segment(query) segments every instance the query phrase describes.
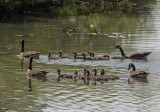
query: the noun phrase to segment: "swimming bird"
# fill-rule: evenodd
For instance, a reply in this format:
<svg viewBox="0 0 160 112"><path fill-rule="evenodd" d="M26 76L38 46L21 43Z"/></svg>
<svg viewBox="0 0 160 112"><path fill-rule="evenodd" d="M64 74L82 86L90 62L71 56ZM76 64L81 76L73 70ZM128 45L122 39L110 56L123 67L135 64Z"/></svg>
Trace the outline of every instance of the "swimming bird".
<svg viewBox="0 0 160 112"><path fill-rule="evenodd" d="M27 78L30 79L30 77L46 77L47 73L49 73L49 72L42 70L32 70L32 65L33 57L30 57L30 61L28 70L27 71Z"/></svg>
<svg viewBox="0 0 160 112"><path fill-rule="evenodd" d="M77 56L77 52L73 52L74 56L74 59L83 59L83 56Z"/></svg>
<svg viewBox="0 0 160 112"><path fill-rule="evenodd" d="M139 78L147 78L147 75L150 74L142 70L136 70L135 65L132 63L130 63L128 69L129 71L130 68L134 68L133 69L130 73L131 78L132 77Z"/></svg>
<svg viewBox="0 0 160 112"><path fill-rule="evenodd" d="M57 60L61 58L57 56L51 56L51 52L48 52L48 59L50 59Z"/></svg>
<svg viewBox="0 0 160 112"><path fill-rule="evenodd" d="M62 56L63 52L60 50L58 53L60 58L65 58L72 59L72 57L70 56Z"/></svg>
<svg viewBox="0 0 160 112"><path fill-rule="evenodd" d="M101 73L100 73L102 77L103 75L103 80L112 80L119 79L121 77L114 75L104 75L105 73L104 69L101 69Z"/></svg>
<svg viewBox="0 0 160 112"><path fill-rule="evenodd" d="M90 57L93 57L93 59L96 58L94 59L101 60L109 60L109 55L99 56L95 56L94 52L92 52L94 51L90 52Z"/></svg>
<svg viewBox="0 0 160 112"><path fill-rule="evenodd" d="M62 71L59 69L57 69L57 74L58 72L57 76L60 78L68 78L72 79L73 77L73 76L69 74L64 74L66 73L62 74L60 72Z"/></svg>
<svg viewBox="0 0 160 112"><path fill-rule="evenodd" d="M39 58L39 56L41 53L37 51L28 51L24 52L24 40L22 38L21 42L22 46L21 51L21 57L24 57L29 58L31 56L34 58Z"/></svg>
<svg viewBox="0 0 160 112"><path fill-rule="evenodd" d="M120 50L122 57L134 59L142 59L147 58L147 56L152 52L141 52L131 53L126 55L122 49L120 45L118 45L114 48L118 48Z"/></svg>

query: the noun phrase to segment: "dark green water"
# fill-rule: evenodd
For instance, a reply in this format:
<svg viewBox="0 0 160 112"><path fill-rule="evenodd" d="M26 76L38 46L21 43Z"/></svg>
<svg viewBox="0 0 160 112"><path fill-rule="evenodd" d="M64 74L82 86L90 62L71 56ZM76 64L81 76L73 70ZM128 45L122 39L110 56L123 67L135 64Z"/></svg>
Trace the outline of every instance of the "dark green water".
<svg viewBox="0 0 160 112"><path fill-rule="evenodd" d="M60 17L51 19L43 18L26 18L23 23L0 23L0 68L0 111L5 112L54 112L95 112L99 111L110 112L134 112L159 111L160 107L160 102L159 104L160 97L159 92L160 94L160 68L159 70L160 62L160 51L159 47L160 43L160 5L159 7L160 2L157 2L150 11L138 11L134 14L126 15L118 13L114 13L110 15L100 14L85 16ZM64 54L72 56L72 52L76 51L80 53L92 50L94 51L96 55L102 55L107 54L111 56L115 56L120 55L119 50L112 48L117 44L121 45L126 53L134 52L149 51L153 52L148 56L148 60L129 60L131 59L121 60L93 61L72 60L66 59L52 61L47 58L48 50L55 54L60 50L63 50ZM57 67L61 69L63 73L68 73L73 74L76 69L82 74L84 68L91 69L96 68L99 70L104 67L106 74L115 74L121 77L120 80L104 82L103 83L97 82L90 82L86 85L82 80L76 83L72 80L62 80L57 83L56 72ZM33 65L33 69L41 69L49 71L46 82L32 80L32 91L28 91L28 81L26 75L29 63L27 60L21 61L20 54L21 47L20 40L25 39L25 51L34 50L41 51L42 53L39 60L34 60ZM137 68L150 72L147 80L138 80L130 79L129 75L130 71L126 69L131 62L135 64ZM89 30L83 27L84 24L94 25L97 29L99 33L96 35L89 34ZM72 35L68 35L67 31L71 29L77 25L77 32L72 33ZM116 33L122 34L117 38Z"/></svg>

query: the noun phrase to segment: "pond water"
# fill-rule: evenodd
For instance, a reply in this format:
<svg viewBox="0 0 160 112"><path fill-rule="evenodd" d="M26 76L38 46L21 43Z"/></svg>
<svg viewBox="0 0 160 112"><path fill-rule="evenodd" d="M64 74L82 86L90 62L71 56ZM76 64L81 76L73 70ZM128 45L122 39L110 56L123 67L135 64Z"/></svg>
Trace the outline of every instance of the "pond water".
<svg viewBox="0 0 160 112"><path fill-rule="evenodd" d="M160 62L160 6L160 2L158 0L157 4L152 6L152 9L143 11L139 10L134 13L126 15L117 12L110 14L97 14L86 16L81 16L61 17L49 19L47 18L38 18L28 17L23 20L23 22L7 23L0 23L0 69L0 111L3 112L61 112L95 112L99 111L110 112L134 112L159 111L160 109L160 68L159 70ZM86 53L91 50L95 52L95 55L103 55L107 54L110 56L116 56L120 55L119 50L113 47L120 44L126 53L148 51L153 52L149 55L147 60L133 60L129 59L121 60L116 60L112 59L104 61L88 61L67 59L55 60L48 60L47 55L50 50L55 56L59 50L63 51L65 55L73 56L72 52L76 51L79 53L85 52ZM95 68L99 70L104 67L106 74L114 74L120 76L119 80L104 82L95 82L91 81L86 83L82 81L75 82L70 79L57 81L56 72L57 67L61 69L63 73L73 74L76 69L81 74L84 68L91 70ZM36 50L42 53L39 59L33 61L33 69L41 69L49 71L46 81L32 80L32 91L29 91L28 86L28 81L26 76L26 72L28 68L29 62L28 60L21 60L20 56L21 46L20 40L25 39L25 50ZM129 63L134 63L137 69L145 70L150 73L146 80L137 80L129 78L130 70L127 70ZM87 24L91 25L97 28L98 34L90 34L88 29L83 27L83 26ZM67 31L72 29L77 26L76 32L74 32L69 35Z"/></svg>

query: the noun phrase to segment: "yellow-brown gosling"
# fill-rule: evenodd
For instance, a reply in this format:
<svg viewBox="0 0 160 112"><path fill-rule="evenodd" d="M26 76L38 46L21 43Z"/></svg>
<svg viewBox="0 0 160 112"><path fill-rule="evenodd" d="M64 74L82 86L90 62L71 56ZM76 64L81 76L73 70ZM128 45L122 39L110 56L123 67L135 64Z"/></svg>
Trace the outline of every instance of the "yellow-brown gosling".
<svg viewBox="0 0 160 112"><path fill-rule="evenodd" d="M60 72L62 71L59 69L57 69L57 74L58 72L57 76L60 78L68 78L72 79L73 77L73 76L69 74L64 74L66 73L62 74Z"/></svg>
<svg viewBox="0 0 160 112"><path fill-rule="evenodd" d="M100 60L109 60L109 55L99 56L95 56L94 52L91 52L90 54L92 58L93 56L93 60L95 57L95 59Z"/></svg>
<svg viewBox="0 0 160 112"><path fill-rule="evenodd" d="M65 56L61 55L64 53L60 50L58 53L60 58L65 58L72 59L72 57L70 56Z"/></svg>
<svg viewBox="0 0 160 112"><path fill-rule="evenodd" d="M49 72L42 70L32 70L32 63L33 59L34 58L30 57L30 61L28 70L27 71L27 78L30 79L30 77L46 77L47 73L49 73Z"/></svg>
<svg viewBox="0 0 160 112"><path fill-rule="evenodd" d="M103 80L112 80L119 79L121 77L114 75L104 75L105 73L104 69L101 69L101 76L103 76Z"/></svg>
<svg viewBox="0 0 160 112"><path fill-rule="evenodd" d="M48 52L48 59L50 59L57 60L61 58L57 56L51 56L51 52Z"/></svg>
<svg viewBox="0 0 160 112"><path fill-rule="evenodd" d="M76 59L83 59L83 56L77 56L77 52L73 52L74 56L73 58Z"/></svg>
<svg viewBox="0 0 160 112"><path fill-rule="evenodd" d="M122 57L134 59L142 59L147 58L147 56L152 52L141 52L131 53L126 55L122 49L120 45L118 45L114 48L118 48L120 50Z"/></svg>
<svg viewBox="0 0 160 112"><path fill-rule="evenodd" d="M133 69L130 73L130 77L141 78L147 78L147 75L150 74L142 70L136 70L136 69L133 63L130 63L128 69L129 71L130 68L134 68Z"/></svg>
<svg viewBox="0 0 160 112"><path fill-rule="evenodd" d="M34 58L39 58L39 56L41 53L37 51L28 51L24 52L24 40L22 38L21 42L22 46L21 51L21 57L29 58L31 56Z"/></svg>

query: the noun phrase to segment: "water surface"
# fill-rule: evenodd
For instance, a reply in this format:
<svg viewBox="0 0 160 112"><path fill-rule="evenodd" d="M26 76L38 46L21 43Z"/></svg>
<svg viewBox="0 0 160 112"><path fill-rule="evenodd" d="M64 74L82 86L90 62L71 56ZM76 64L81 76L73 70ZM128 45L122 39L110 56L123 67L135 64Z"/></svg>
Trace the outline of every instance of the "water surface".
<svg viewBox="0 0 160 112"><path fill-rule="evenodd" d="M85 16L58 17L53 19L28 17L21 23L16 22L14 23L0 23L0 65L1 69L0 74L0 111L19 112L58 112L91 112L103 111L106 112L128 112L132 111L133 112L159 111L160 107L159 99L160 101L160 77L159 79L160 71L159 67L160 59L159 39L160 29L160 11L159 0L156 6L155 4L151 10L141 11L140 10L135 13L127 15L118 13L109 14L97 14ZM128 59L122 60L90 61L62 59L60 60L48 60L47 55L50 50L55 56L59 50L63 50L64 54L72 56L72 52L76 51L80 53L92 50L94 51L96 55L103 55L107 54L111 56L115 56L120 55L119 50L112 48L117 44L121 45L126 53L134 52L149 51L153 52L148 56L148 60L132 60ZM56 72L57 67L61 69L63 73L73 74L76 69L81 74L84 68L91 69L96 68L99 70L104 67L106 74L115 74L121 77L120 80L104 82L90 82L78 81L76 84L72 79L58 81L57 83ZM20 41L21 39L25 39L25 51L34 50L41 51L42 54L38 60L34 60L33 65L33 69L41 69L49 71L46 81L32 80L32 91L28 91L28 81L26 75L26 71L29 64L28 60L21 60L20 55L21 46ZM132 62L135 64L136 68L144 70L150 73L147 80L143 80L131 79L129 76L129 70L127 70L128 64ZM95 35L91 35L88 29L82 27L86 24L92 25L97 28L99 33ZM73 32L71 35L67 35L67 31L75 27L77 27L77 32ZM118 36L117 34L122 34Z"/></svg>

